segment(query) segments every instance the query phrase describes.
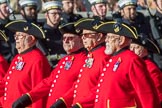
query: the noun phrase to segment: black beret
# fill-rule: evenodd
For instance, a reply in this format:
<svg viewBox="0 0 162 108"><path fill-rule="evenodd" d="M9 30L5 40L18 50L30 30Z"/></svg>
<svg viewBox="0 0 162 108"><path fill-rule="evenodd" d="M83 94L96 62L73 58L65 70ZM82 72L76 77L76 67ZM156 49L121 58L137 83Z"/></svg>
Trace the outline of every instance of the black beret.
<svg viewBox="0 0 162 108"><path fill-rule="evenodd" d="M0 30L0 40L3 41L7 41L8 39L4 32Z"/></svg>
<svg viewBox="0 0 162 108"><path fill-rule="evenodd" d="M104 23L99 25L96 29L98 32L105 33L113 33L118 35L125 36L129 38L136 38L134 39L138 38L136 29L133 27L123 22L113 21L108 21L110 22L106 22Z"/></svg>
<svg viewBox="0 0 162 108"><path fill-rule="evenodd" d="M10 30L14 32L23 32L28 34L31 35L35 36L37 38L42 38L40 39L45 38L45 35L42 29L35 24L33 23L28 22L24 20L16 20L14 21L13 21L7 24L5 27Z"/></svg>
<svg viewBox="0 0 162 108"><path fill-rule="evenodd" d="M59 26L59 29L62 34L66 33L70 33L74 34L81 35L82 31L80 30L76 30L75 25L74 27L74 22L70 22L72 23L63 24Z"/></svg>
<svg viewBox="0 0 162 108"><path fill-rule="evenodd" d="M97 32L95 28L99 25L103 23L100 19L88 18L82 18L76 22L75 25L76 29L81 30L85 29L88 30L96 31Z"/></svg>
<svg viewBox="0 0 162 108"><path fill-rule="evenodd" d="M160 50L156 43L152 40L147 37L146 35L142 34L141 33L138 37L138 39L134 39L133 38L132 43L134 43L138 44L146 48L149 52L158 53L160 54Z"/></svg>

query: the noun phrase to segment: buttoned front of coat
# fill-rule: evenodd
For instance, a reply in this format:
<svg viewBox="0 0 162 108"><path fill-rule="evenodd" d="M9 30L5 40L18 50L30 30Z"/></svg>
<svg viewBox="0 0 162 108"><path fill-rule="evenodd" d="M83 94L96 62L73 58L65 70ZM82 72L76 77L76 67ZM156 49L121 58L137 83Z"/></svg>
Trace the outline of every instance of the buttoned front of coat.
<svg viewBox="0 0 162 108"><path fill-rule="evenodd" d="M110 58L102 69L102 72L98 83L98 87L96 91L95 108L137 108L135 107L142 108L158 108L160 107L159 100L158 96L148 71L147 70L145 64L141 58L140 58L132 52L128 50L125 50ZM140 104L136 102L139 100Z"/></svg>
<svg viewBox="0 0 162 108"><path fill-rule="evenodd" d="M46 58L39 50L35 48L30 51L25 53L26 54L19 54L15 56L11 63L7 73L5 77L4 78L5 86L4 91L5 89L4 95L2 98L2 104L3 108L11 108L13 103L17 99L21 96L29 91L44 78L48 76L50 73L50 66ZM43 106L43 100L40 100L32 105L32 108L39 108Z"/></svg>

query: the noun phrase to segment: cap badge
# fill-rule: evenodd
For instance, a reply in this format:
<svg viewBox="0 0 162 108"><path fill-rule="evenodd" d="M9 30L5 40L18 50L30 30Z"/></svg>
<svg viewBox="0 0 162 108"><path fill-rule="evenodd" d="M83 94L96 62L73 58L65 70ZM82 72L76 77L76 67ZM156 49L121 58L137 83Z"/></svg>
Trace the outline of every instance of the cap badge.
<svg viewBox="0 0 162 108"><path fill-rule="evenodd" d="M121 27L119 23L117 23L113 25L114 30L116 33L120 31L121 29Z"/></svg>
<svg viewBox="0 0 162 108"><path fill-rule="evenodd" d="M28 31L29 29L27 25L25 28L24 26L24 31Z"/></svg>
<svg viewBox="0 0 162 108"><path fill-rule="evenodd" d="M100 24L102 23L98 21L100 20L96 19L93 21L92 22L93 29L96 29L99 24Z"/></svg>
<svg viewBox="0 0 162 108"><path fill-rule="evenodd" d="M77 34L78 33L82 31L81 30L79 28L75 30Z"/></svg>

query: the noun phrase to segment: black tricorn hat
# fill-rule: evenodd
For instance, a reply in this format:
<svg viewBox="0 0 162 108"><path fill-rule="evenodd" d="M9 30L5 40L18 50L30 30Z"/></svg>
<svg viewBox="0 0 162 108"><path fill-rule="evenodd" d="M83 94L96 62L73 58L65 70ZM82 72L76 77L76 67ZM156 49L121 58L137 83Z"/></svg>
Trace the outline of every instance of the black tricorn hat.
<svg viewBox="0 0 162 108"><path fill-rule="evenodd" d="M8 39L4 32L0 30L0 41L6 41L7 43Z"/></svg>
<svg viewBox="0 0 162 108"><path fill-rule="evenodd" d="M22 32L32 35L37 38L42 38L40 39L45 38L45 35L42 29L35 24L33 23L28 22L24 20L16 20L14 21L13 21L9 23L6 25L5 26L6 28L14 32Z"/></svg>
<svg viewBox="0 0 162 108"><path fill-rule="evenodd" d="M138 37L138 39L132 39L132 43L135 43L140 45L146 48L149 52L158 53L160 54L161 53L159 48L155 42L147 37L146 35L142 34L141 33Z"/></svg>
<svg viewBox="0 0 162 108"><path fill-rule="evenodd" d="M88 30L97 31L96 28L97 26L103 23L100 19L90 18L82 18L76 22L75 25L75 26L77 30L81 30L85 29Z"/></svg>
<svg viewBox="0 0 162 108"><path fill-rule="evenodd" d="M107 22L106 22L102 24L101 24L95 29L99 32L104 33L113 33L118 35L125 36L129 38L133 38L137 39L138 38L136 29L133 27L121 21L122 22L114 21L109 21Z"/></svg>
<svg viewBox="0 0 162 108"><path fill-rule="evenodd" d="M59 26L59 29L62 34L66 33L70 33L74 34L81 35L82 31L83 30L76 30L75 25L74 27L75 22L70 22L72 23L63 24Z"/></svg>

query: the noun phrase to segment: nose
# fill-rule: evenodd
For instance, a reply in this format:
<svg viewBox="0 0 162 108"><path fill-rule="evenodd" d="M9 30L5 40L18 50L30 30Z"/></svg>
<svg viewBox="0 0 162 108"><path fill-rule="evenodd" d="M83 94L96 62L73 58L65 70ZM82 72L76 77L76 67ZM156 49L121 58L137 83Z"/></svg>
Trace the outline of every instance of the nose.
<svg viewBox="0 0 162 108"><path fill-rule="evenodd" d="M81 39L82 38L83 41L85 39L85 35L82 35Z"/></svg>
<svg viewBox="0 0 162 108"><path fill-rule="evenodd" d="M131 45L129 49L132 51L134 51L134 47L132 46Z"/></svg>

